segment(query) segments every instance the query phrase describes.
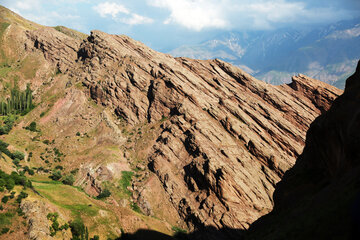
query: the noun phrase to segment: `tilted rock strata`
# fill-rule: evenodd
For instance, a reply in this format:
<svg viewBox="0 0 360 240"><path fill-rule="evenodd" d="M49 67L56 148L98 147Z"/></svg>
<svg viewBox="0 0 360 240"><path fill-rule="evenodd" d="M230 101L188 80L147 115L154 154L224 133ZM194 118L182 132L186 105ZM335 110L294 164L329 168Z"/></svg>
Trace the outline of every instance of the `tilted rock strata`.
<svg viewBox="0 0 360 240"><path fill-rule="evenodd" d="M347 79L344 94L337 98L329 110L320 116L311 124L306 137L306 145L303 152L298 158L294 167L285 173L284 177L278 185L274 194L275 203L274 210L268 215L261 218L252 226L248 235L248 239L261 239L265 238L276 239L290 238L295 239L355 239L359 238L360 223L359 219L360 209L360 137L360 60L355 74Z"/></svg>
<svg viewBox="0 0 360 240"><path fill-rule="evenodd" d="M304 76L295 77L293 84L278 86L269 85L252 77L238 68L219 60L200 61L184 58L174 58L168 55L153 51L144 45L125 36L108 35L99 31L93 31L88 39L82 42L77 51L78 41L69 44L67 36L51 41L52 37L42 38L42 32L31 31L28 35L34 42L34 47L40 49L62 71L82 81L89 89L90 96L100 104L108 107L129 124L134 125L162 121L160 134L148 154L149 167L158 177L169 196L169 200L188 224L195 227L208 226L238 228L247 228L252 222L272 209L273 205L272 197L275 185L280 179L285 171L291 167L304 146L305 132L312 121L323 111L329 108L330 104L342 91L319 82L310 80ZM52 58L52 52L56 53Z"/></svg>

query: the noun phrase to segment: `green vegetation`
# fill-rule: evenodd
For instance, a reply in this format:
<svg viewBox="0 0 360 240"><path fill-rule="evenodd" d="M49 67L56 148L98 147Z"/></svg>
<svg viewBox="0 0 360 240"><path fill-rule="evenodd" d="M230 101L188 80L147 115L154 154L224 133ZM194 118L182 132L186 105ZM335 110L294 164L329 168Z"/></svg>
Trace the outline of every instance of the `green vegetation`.
<svg viewBox="0 0 360 240"><path fill-rule="evenodd" d="M19 166L19 162L24 159L25 155L21 152L20 151L16 151L12 153L7 147L10 145L6 143L1 140L0 141L0 157L2 153L3 153L10 157L10 158L14 160L13 163L17 166Z"/></svg>
<svg viewBox="0 0 360 240"><path fill-rule="evenodd" d="M16 202L20 204L22 199L26 198L27 196L28 198L28 194L23 191L21 191L16 200Z"/></svg>
<svg viewBox="0 0 360 240"><path fill-rule="evenodd" d="M69 227L70 226L66 223L63 225L61 227L58 221L58 218L59 216L57 212L53 212L55 213L50 213L47 215L47 219L51 221L52 223L50 227L50 236L52 236L52 237L56 235L57 231L67 230Z"/></svg>
<svg viewBox="0 0 360 240"><path fill-rule="evenodd" d="M30 87L29 83L25 91L20 91L16 85L12 90L11 88L11 93L10 97L6 101L0 102L0 115L17 114L24 115L34 108L35 107L32 102L32 92L30 88Z"/></svg>
<svg viewBox="0 0 360 240"><path fill-rule="evenodd" d="M69 223L73 239L74 240L88 240L88 231L80 217Z"/></svg>
<svg viewBox="0 0 360 240"><path fill-rule="evenodd" d="M97 197L97 199L103 199L108 197L112 194L111 193L108 189L104 189Z"/></svg>
<svg viewBox="0 0 360 240"><path fill-rule="evenodd" d="M176 234L187 233L187 231L176 226L172 226L172 229Z"/></svg>
<svg viewBox="0 0 360 240"><path fill-rule="evenodd" d="M130 206L132 210L141 214L142 214L142 212L140 208L137 204L138 203L132 202L130 205Z"/></svg>
<svg viewBox="0 0 360 240"><path fill-rule="evenodd" d="M9 232L10 229L6 227L4 229L3 227L0 233L0 235L5 234L8 232Z"/></svg>
<svg viewBox="0 0 360 240"><path fill-rule="evenodd" d="M16 119L16 116L13 115L9 115L4 117L3 122L4 126L0 126L0 135L7 134L10 132Z"/></svg>
<svg viewBox="0 0 360 240"><path fill-rule="evenodd" d="M10 174L7 174L1 170L0 171L0 179L2 179L2 180L0 184L3 184L6 188L9 192L10 191L17 185L23 186L24 188L28 187L32 187L32 185L31 181L26 178L26 177L15 172L13 172L9 175Z"/></svg>
<svg viewBox="0 0 360 240"><path fill-rule="evenodd" d="M128 188L131 184L131 180L134 173L130 171L122 171L122 175L120 180L119 183L120 186L123 192L129 196L131 196L132 192L128 190Z"/></svg>
<svg viewBox="0 0 360 240"><path fill-rule="evenodd" d="M39 132L39 130L37 130L36 122L32 122L29 124L30 125L24 128L26 129L33 132Z"/></svg>
<svg viewBox="0 0 360 240"><path fill-rule="evenodd" d="M69 175L66 175L62 181L63 184L70 185L72 186L74 184L75 180L74 176L71 174L67 174Z"/></svg>
<svg viewBox="0 0 360 240"><path fill-rule="evenodd" d="M57 170L55 171L53 171L52 175L49 176L49 178L55 181L57 181L61 179L62 177L61 171Z"/></svg>
<svg viewBox="0 0 360 240"><path fill-rule="evenodd" d="M1 200L2 203L7 203L9 198L8 196L4 196Z"/></svg>
<svg viewBox="0 0 360 240"><path fill-rule="evenodd" d="M54 181L40 181L32 180L36 183L35 187L38 192L49 200L53 203L63 208L71 211L73 216L76 217L84 216L88 217L92 217L97 215L99 208L91 205L91 203L85 194L75 187L64 185L60 182Z"/></svg>

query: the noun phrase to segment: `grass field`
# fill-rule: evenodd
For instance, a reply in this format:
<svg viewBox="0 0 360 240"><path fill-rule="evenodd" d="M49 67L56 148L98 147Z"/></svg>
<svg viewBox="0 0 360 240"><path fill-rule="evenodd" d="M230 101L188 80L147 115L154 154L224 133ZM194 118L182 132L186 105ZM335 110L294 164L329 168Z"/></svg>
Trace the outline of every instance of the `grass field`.
<svg viewBox="0 0 360 240"><path fill-rule="evenodd" d="M35 189L41 196L45 198L51 203L58 207L58 209L72 220L81 218L86 226L89 228L89 232L93 234L94 233L104 237L112 236L116 236L116 232L113 231L112 226L117 226L117 219L115 215L109 211L100 203L103 203L88 196L80 189L76 187L65 185L60 182L47 180L40 176L32 178L33 185Z"/></svg>

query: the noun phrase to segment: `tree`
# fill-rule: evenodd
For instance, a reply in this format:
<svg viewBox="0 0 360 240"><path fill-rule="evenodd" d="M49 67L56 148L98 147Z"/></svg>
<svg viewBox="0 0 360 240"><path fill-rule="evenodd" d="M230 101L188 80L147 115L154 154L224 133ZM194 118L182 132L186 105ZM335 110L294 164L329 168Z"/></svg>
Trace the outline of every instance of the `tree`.
<svg viewBox="0 0 360 240"><path fill-rule="evenodd" d="M73 185L73 184L75 181L75 179L73 175L71 174L67 175L66 175L64 179L62 181L63 184L69 185Z"/></svg>
<svg viewBox="0 0 360 240"><path fill-rule="evenodd" d="M62 175L60 171L55 171L48 177L55 181L59 181L57 180L61 179Z"/></svg>
<svg viewBox="0 0 360 240"><path fill-rule="evenodd" d="M0 187L1 187L5 186L6 182L5 180L0 178Z"/></svg>
<svg viewBox="0 0 360 240"><path fill-rule="evenodd" d="M10 191L14 188L15 184L15 181L11 178L10 178L6 181L6 185L5 186L8 191Z"/></svg>
<svg viewBox="0 0 360 240"><path fill-rule="evenodd" d="M33 131L31 132L36 132L37 131L36 128L36 122L32 121L34 122L31 122L28 128L28 130Z"/></svg>
<svg viewBox="0 0 360 240"><path fill-rule="evenodd" d="M108 189L104 189L97 197L99 199L101 199L109 197L111 194L111 193Z"/></svg>
<svg viewBox="0 0 360 240"><path fill-rule="evenodd" d="M72 234L73 240L88 240L84 237L86 236L87 229L81 219L77 219L73 221L69 224Z"/></svg>
<svg viewBox="0 0 360 240"><path fill-rule="evenodd" d="M9 198L8 196L4 196L1 200L3 203L7 203Z"/></svg>
<svg viewBox="0 0 360 240"><path fill-rule="evenodd" d="M16 152L12 153L12 159L16 159L23 160L25 158L25 154L19 151L14 151Z"/></svg>

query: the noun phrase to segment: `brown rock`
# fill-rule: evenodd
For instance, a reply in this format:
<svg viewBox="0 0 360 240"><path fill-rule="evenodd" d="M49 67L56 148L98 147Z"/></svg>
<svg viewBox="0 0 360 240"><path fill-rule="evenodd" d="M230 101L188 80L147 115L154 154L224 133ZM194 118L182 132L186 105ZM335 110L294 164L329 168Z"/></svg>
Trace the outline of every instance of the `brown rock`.
<svg viewBox="0 0 360 240"><path fill-rule="evenodd" d="M295 163L295 159L300 155L304 146L305 133L312 121L322 112L328 109L332 102L342 91L320 82L301 75L293 78L293 83L288 85L274 86L267 84L252 77L238 68L219 60L202 61L175 57L153 51L141 43L124 36L117 36L95 31L82 43L67 38L49 30L38 30L27 33L29 38L51 63L57 65L61 71L80 80L88 87L90 96L96 101L112 110L130 125L162 122L159 133L154 140L153 146L147 154L150 169L156 174L163 186L171 203L190 227L212 226L244 229L261 216L269 212L273 207L273 194L276 184L287 170Z"/></svg>
<svg viewBox="0 0 360 240"><path fill-rule="evenodd" d="M21 209L24 213L27 219L27 222L29 226L29 239L34 240L49 240L53 239L50 235L50 227L49 222L46 216L47 216L47 208L43 202L37 201L23 200L20 207Z"/></svg>
<svg viewBox="0 0 360 240"><path fill-rule="evenodd" d="M158 53L127 37L110 35L94 30L89 38L81 44L79 55L91 79L85 78L84 84L88 86L93 97L99 102L111 108L130 124L152 123L168 117L161 128L161 133L148 156L150 166L162 182L171 202L185 220L192 226L211 225L219 227L246 228L255 220L272 209L273 203L272 196L275 184L279 181L285 171L291 167L302 150L306 131L311 121L324 110L328 109L331 103L342 91L301 75L293 78L293 83L289 85L273 86L257 80L236 67L219 60L201 61L184 58L175 59L167 55Z"/></svg>
<svg viewBox="0 0 360 240"><path fill-rule="evenodd" d="M359 213L360 205L360 150L360 60L356 72L356 73L347 79L345 91L343 95L336 99L330 109L317 118L311 125L306 135L306 145L303 152L298 158L295 165L285 173L284 177L278 185L274 194L275 206L271 213L259 219L251 228L247 235L249 239L261 239L265 238L278 239L290 238L295 239L359 239L360 231Z"/></svg>

